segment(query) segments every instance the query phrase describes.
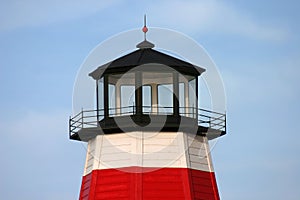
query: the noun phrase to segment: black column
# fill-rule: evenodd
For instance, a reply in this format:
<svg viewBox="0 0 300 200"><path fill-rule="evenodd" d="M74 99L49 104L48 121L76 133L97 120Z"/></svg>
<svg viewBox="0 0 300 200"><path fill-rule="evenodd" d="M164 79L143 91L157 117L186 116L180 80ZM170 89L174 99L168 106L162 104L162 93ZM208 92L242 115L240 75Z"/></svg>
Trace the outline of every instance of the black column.
<svg viewBox="0 0 300 200"><path fill-rule="evenodd" d="M176 71L177 72L173 72L173 113L175 116L179 116L179 81L178 72Z"/></svg>
<svg viewBox="0 0 300 200"><path fill-rule="evenodd" d="M195 93L196 91L196 98L195 102L196 106L195 104L196 111L195 113L196 115L197 116L193 116L197 119L198 117L198 105L199 101L198 96L198 78L196 75L195 80L196 78L196 82L195 89L196 87L195 91L196 89Z"/></svg>
<svg viewBox="0 0 300 200"><path fill-rule="evenodd" d="M104 75L103 80L104 78L103 82L104 80L104 89L103 87L104 91L104 118L108 118L109 114L109 97L108 99L109 94L107 93L109 93L108 88L108 75Z"/></svg>
<svg viewBox="0 0 300 200"><path fill-rule="evenodd" d="M142 72L138 71L136 72L135 73L135 98L136 114L138 115L142 115Z"/></svg>
<svg viewBox="0 0 300 200"><path fill-rule="evenodd" d="M96 80L96 108L97 118L97 122L99 122L99 92L98 89L99 91L98 84L99 80Z"/></svg>

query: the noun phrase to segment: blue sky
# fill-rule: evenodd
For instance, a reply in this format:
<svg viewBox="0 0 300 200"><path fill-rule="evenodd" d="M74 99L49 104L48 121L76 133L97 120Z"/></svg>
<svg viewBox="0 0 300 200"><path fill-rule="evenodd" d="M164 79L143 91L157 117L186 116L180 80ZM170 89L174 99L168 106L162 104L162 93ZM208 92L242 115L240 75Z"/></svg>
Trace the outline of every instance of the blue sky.
<svg viewBox="0 0 300 200"><path fill-rule="evenodd" d="M77 199L85 160L85 150L79 142L68 141L68 117L72 112L72 91L77 72L81 64L92 49L107 38L120 32L142 27L142 17L146 13L148 17L148 26L168 28L181 32L193 38L206 49L218 67L223 78L227 96L228 134L219 140L212 154L221 198L226 200L275 199L299 199L300 169L300 137L298 128L300 109L299 103L300 95L298 74L300 73L300 55L299 2L290 0L284 1L198 1L194 0L182 1L177 0L147 1L126 1L122 0L100 1L16 1L0 1L0 83L1 100L0 125L2 138L0 142L1 157L0 178L0 193L2 199Z"/></svg>

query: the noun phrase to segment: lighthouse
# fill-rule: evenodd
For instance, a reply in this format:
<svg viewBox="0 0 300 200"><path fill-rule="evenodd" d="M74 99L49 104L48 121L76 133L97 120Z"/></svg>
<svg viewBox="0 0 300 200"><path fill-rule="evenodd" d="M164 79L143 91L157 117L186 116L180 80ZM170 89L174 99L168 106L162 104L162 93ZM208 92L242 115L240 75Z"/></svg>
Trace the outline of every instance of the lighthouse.
<svg viewBox="0 0 300 200"><path fill-rule="evenodd" d="M79 197L80 200L158 200L162 199L167 200L216 200L220 199L218 190L209 147L209 141L226 134L226 114L199 108L199 96L198 79L205 71L204 67L198 66L183 60L173 55L157 50L154 43L147 40L146 35L148 28L143 26L144 40L136 45L136 49L129 53L100 66L88 74L95 82L95 110L83 110L76 115L69 118L69 139L87 143L87 149L86 158Z"/></svg>

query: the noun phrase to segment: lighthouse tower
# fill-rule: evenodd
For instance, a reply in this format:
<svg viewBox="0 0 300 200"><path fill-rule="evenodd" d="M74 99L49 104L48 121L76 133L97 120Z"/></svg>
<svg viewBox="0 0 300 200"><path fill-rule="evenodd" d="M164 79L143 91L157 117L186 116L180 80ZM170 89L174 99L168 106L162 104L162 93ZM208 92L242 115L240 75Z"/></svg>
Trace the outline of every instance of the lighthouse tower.
<svg viewBox="0 0 300 200"><path fill-rule="evenodd" d="M69 120L70 139L82 141L87 143L87 153L79 200L162 200L194 200L198 199L213 200L220 199L210 153L208 141L226 134L226 118L225 114L198 108L198 83L198 79L205 69L155 49L155 45L145 39L148 28L144 25L145 40L136 45L136 50L99 67L88 75L96 81L96 110L83 110Z"/></svg>

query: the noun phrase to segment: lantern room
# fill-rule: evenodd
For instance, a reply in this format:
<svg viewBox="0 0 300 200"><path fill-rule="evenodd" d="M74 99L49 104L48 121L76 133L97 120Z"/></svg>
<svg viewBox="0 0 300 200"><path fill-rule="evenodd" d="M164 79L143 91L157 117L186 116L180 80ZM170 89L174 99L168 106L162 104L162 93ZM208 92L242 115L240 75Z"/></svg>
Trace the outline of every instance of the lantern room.
<svg viewBox="0 0 300 200"><path fill-rule="evenodd" d="M128 113L140 115L145 114L154 114L181 115L185 115L196 118L197 100L198 91L196 87L198 84L197 77L205 70L201 68L150 48L141 48L134 52L116 60L107 65L101 66L90 74L97 82L97 98L97 109L104 111L104 117L110 117L126 115Z"/></svg>

